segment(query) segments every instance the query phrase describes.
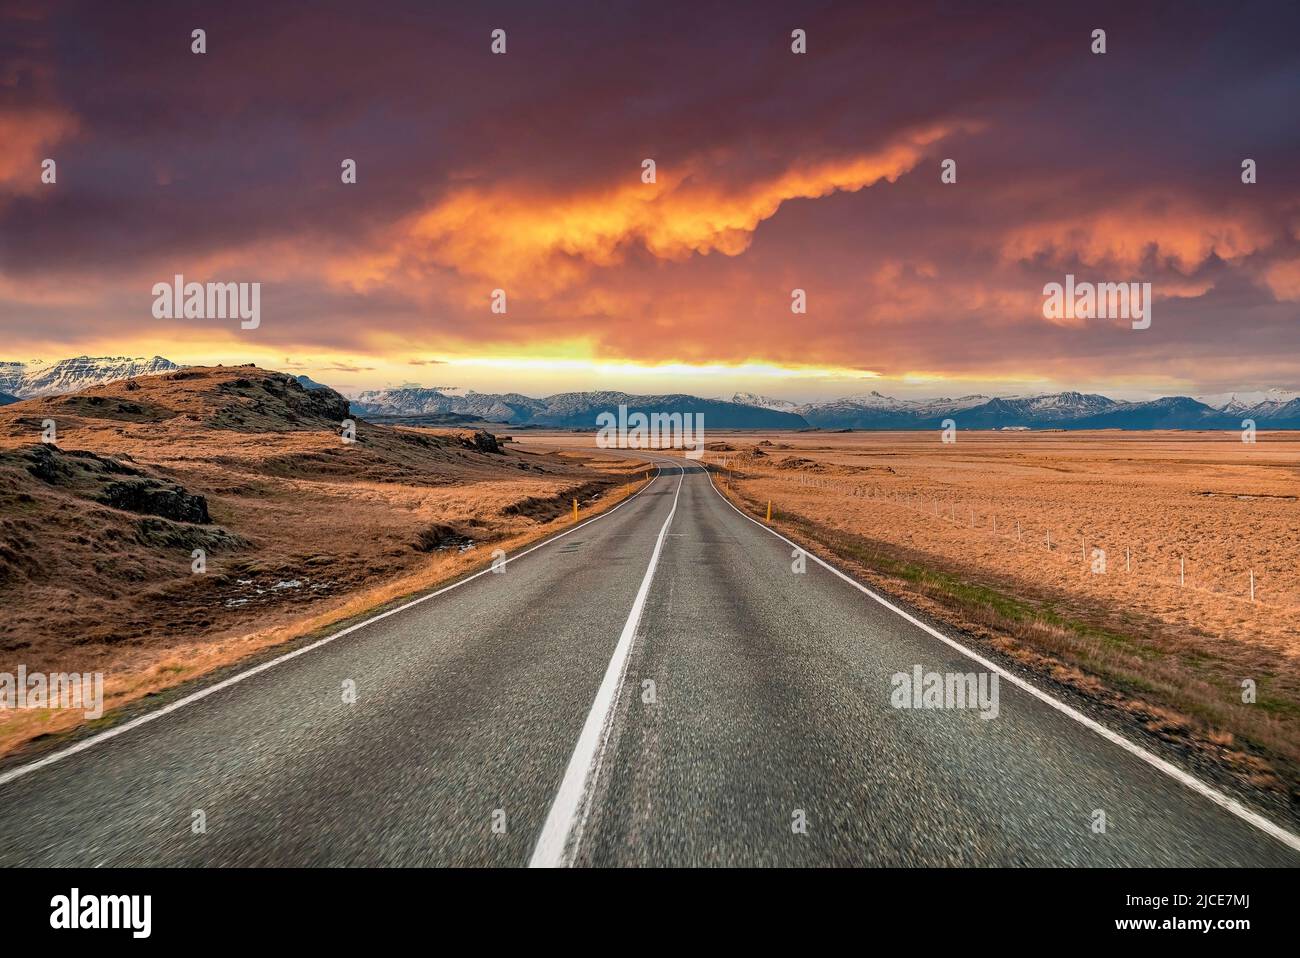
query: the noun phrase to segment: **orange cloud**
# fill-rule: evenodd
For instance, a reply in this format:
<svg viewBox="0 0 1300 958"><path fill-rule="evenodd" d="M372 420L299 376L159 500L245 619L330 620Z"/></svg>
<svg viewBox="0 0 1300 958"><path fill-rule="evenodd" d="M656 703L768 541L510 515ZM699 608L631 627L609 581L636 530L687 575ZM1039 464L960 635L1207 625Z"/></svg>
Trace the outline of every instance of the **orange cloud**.
<svg viewBox="0 0 1300 958"><path fill-rule="evenodd" d="M1185 199L1157 197L1126 208L1110 208L1093 213L1012 229L1002 243L1002 256L1007 261L1046 259L1051 262L1063 262L1075 256L1087 266L1110 265L1136 272L1151 252L1183 272L1192 272L1214 254L1225 260L1237 259L1269 245L1278 238L1276 229L1252 214L1238 214L1230 218L1219 212L1188 209Z"/></svg>
<svg viewBox="0 0 1300 958"><path fill-rule="evenodd" d="M1267 270L1264 277L1266 285L1278 300L1289 301L1300 301L1300 260L1292 260L1277 263Z"/></svg>
<svg viewBox="0 0 1300 958"><path fill-rule="evenodd" d="M50 156L49 150L53 145L75 133L78 128L78 120L71 113L54 109L0 112L0 144L5 144L0 151L0 186L15 192L30 192L40 188L41 161Z"/></svg>
<svg viewBox="0 0 1300 958"><path fill-rule="evenodd" d="M402 275L413 277L433 265L477 282L471 295L477 303L485 294L481 286L525 287L530 298L547 299L582 282L593 269L619 265L637 248L661 260L677 261L714 252L736 257L750 246L756 229L788 200L821 198L836 192L855 192L882 181L892 182L918 164L929 145L949 134L947 128L937 127L911 133L873 153L793 165L779 174L736 187L724 187L710 180L707 171L688 164L684 169L658 168L656 184L642 184L638 178L624 185L562 198L527 195L509 186L492 189L469 188L456 191L431 208L402 222L380 253L334 268L332 278L358 288L389 282Z"/></svg>

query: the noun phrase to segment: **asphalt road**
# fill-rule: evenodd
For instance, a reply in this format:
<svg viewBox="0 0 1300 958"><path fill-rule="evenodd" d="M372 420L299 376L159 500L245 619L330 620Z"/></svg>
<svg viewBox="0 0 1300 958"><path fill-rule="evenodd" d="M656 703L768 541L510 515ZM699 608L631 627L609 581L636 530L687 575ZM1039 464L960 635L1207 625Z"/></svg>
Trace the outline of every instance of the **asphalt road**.
<svg viewBox="0 0 1300 958"><path fill-rule="evenodd" d="M1239 866L1300 864L1295 837L1241 813L1003 677L995 719L970 708L902 709L890 702L895 672L988 673L985 667L811 559L800 573L791 546L729 506L702 471L678 459L633 500L511 561L501 574L487 573L38 768L0 771L0 865L884 865ZM355 703L343 701L346 682L354 683Z"/></svg>

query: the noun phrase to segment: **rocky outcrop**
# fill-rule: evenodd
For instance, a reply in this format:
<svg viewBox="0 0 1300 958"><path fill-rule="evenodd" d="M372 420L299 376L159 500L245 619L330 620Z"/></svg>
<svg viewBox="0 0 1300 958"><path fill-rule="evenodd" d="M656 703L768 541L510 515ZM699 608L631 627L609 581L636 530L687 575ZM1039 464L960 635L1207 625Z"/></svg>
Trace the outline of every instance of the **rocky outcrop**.
<svg viewBox="0 0 1300 958"><path fill-rule="evenodd" d="M207 524L211 522L206 499L202 496L188 493L179 486L148 477L140 477L109 483L95 500L102 504L127 511L188 523Z"/></svg>
<svg viewBox="0 0 1300 958"><path fill-rule="evenodd" d="M206 499L200 495L191 494L174 481L149 474L127 462L82 450L64 451L53 445L38 445L0 455L0 460L18 460L30 475L48 485L63 487L69 492L86 499L121 510L185 523L206 524L211 522Z"/></svg>
<svg viewBox="0 0 1300 958"><path fill-rule="evenodd" d="M504 453L495 434L480 429L470 432L458 433L457 438L461 445L479 452L500 454Z"/></svg>

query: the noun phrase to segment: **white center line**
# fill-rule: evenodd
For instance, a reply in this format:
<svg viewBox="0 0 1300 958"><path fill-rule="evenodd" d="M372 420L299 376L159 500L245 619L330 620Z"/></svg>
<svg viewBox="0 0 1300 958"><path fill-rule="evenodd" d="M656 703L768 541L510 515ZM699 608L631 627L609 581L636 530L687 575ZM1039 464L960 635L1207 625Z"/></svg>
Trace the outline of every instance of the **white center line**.
<svg viewBox="0 0 1300 958"><path fill-rule="evenodd" d="M659 532L648 566L539 837L528 867L565 867L577 850L590 808L589 797L598 777L631 650L668 528L673 519L686 470L678 466L682 473L669 514Z"/></svg>

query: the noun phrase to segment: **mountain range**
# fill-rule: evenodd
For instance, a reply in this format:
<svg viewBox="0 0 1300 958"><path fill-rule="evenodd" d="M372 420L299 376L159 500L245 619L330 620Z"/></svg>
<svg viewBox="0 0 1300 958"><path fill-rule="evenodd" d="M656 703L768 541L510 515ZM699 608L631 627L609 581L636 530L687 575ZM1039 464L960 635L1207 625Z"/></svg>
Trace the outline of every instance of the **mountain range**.
<svg viewBox="0 0 1300 958"><path fill-rule="evenodd" d="M97 357L81 356L50 363L39 360L26 362L0 361L0 394L7 394L18 399L70 393L92 386L138 376L155 374L180 368L177 364L158 356L149 359L141 357Z"/></svg>
<svg viewBox="0 0 1300 958"><path fill-rule="evenodd" d="M1300 393L1277 390L1255 393L1232 393L1200 400L1181 396L1138 402L1119 401L1097 394L1067 392L1021 397L993 397L980 395L924 400L895 399L876 392L829 401L800 404L750 393L735 393L729 401L682 395L635 396L619 392L574 392L536 399L518 394L494 394L416 387L362 392L352 397L352 412L365 417L399 418L457 414L517 426L532 425L565 428L592 428L598 413L622 405L644 412L702 412L706 428L940 429L949 418L961 429L1241 429L1243 419L1253 419L1258 428L1300 429Z"/></svg>
<svg viewBox="0 0 1300 958"><path fill-rule="evenodd" d="M427 416L435 414L458 414L511 425L562 428L595 428L597 414L607 411L616 411L621 404L644 414L675 413L703 415L705 428L757 428L790 429L807 428L808 424L802 417L787 412L715 399L705 399L685 394L637 395L614 391L568 392L537 399L515 393L503 394L451 391L419 387L406 387L399 389L361 392L352 398L352 411L366 418Z"/></svg>
<svg viewBox="0 0 1300 958"><path fill-rule="evenodd" d="M961 429L1241 429L1243 420L1252 419L1258 428L1300 429L1300 392L1275 389L1261 392L1229 393L1197 399L1181 396L1134 402L1116 400L1097 394L1066 392L1020 397L993 397L981 395L925 400L901 400L874 392L821 403L784 404L779 400L737 392L732 401L764 408L782 408L805 419L811 426L827 429L940 429L949 418Z"/></svg>
<svg viewBox="0 0 1300 958"><path fill-rule="evenodd" d="M1095 394L1068 392L1018 397L967 396L924 400L899 399L872 392L824 402L801 403L738 391L729 400L680 394L636 395L614 391L568 392L535 399L518 393L481 393L457 388L405 386L399 388L363 391L350 396L351 414L374 419L478 420L509 425L580 429L595 428L597 414L622 406L645 413L692 413L704 416L705 428L830 429L940 429L949 418L961 429L1241 429L1243 420L1250 419L1261 429L1300 429L1300 391L1275 389L1198 397L1176 396L1130 403ZM0 362L0 405L33 397L74 392L89 386L181 368L163 357L78 357L52 362ZM296 377L307 389L329 389L303 375Z"/></svg>

